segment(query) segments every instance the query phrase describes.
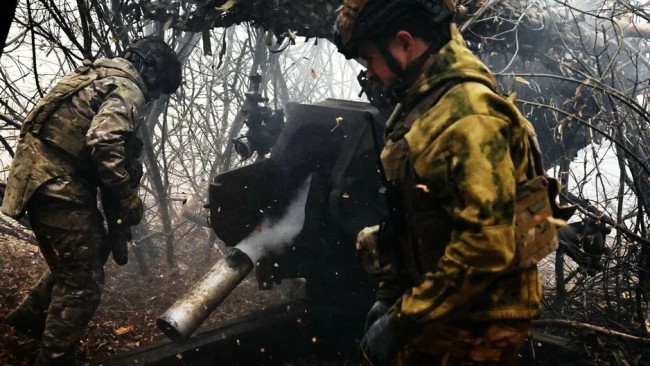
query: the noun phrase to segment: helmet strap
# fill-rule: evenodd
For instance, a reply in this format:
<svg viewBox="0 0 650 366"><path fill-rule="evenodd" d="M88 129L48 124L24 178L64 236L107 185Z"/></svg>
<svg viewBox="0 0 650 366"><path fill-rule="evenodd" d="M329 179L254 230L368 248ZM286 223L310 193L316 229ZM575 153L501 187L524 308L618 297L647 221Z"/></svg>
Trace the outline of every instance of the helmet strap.
<svg viewBox="0 0 650 366"><path fill-rule="evenodd" d="M436 52L439 48L431 44L418 58L409 64L404 70L405 75L404 79L407 80L414 77L418 75L422 67L430 56L431 55Z"/></svg>
<svg viewBox="0 0 650 366"><path fill-rule="evenodd" d="M381 37L376 43L378 49L381 53L387 65L390 69L396 76L398 80L402 80L405 75L405 71L396 59L389 49L390 39Z"/></svg>
<svg viewBox="0 0 650 366"><path fill-rule="evenodd" d="M404 68L399 64L389 49L390 40L386 38L383 38L376 43L378 48L385 60L387 65L396 76L396 80L392 87L393 94L397 95L411 87L429 56L435 52L438 47L434 45L430 45L418 58L411 62Z"/></svg>

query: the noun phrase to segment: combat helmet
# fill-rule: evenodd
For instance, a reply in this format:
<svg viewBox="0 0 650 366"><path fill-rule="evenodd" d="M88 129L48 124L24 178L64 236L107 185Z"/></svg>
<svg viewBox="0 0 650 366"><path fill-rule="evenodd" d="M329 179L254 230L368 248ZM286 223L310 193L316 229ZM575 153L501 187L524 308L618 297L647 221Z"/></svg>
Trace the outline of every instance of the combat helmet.
<svg viewBox="0 0 650 366"><path fill-rule="evenodd" d="M454 0L344 0L343 4L337 9L337 17L335 27L335 42L340 52L345 55L347 59L357 58L360 46L363 41L370 40L382 34L387 26L394 20L404 15L415 7L428 15L432 22L442 22L452 18L454 13Z"/></svg>
<svg viewBox="0 0 650 366"><path fill-rule="evenodd" d="M173 94L180 85L182 81L182 75L181 64L172 48L161 39L150 36L138 39L130 43L124 51L122 57L129 59L133 59L134 54L139 57L144 66L153 66L161 77L157 79L157 85L164 94ZM145 83L149 82L145 79Z"/></svg>

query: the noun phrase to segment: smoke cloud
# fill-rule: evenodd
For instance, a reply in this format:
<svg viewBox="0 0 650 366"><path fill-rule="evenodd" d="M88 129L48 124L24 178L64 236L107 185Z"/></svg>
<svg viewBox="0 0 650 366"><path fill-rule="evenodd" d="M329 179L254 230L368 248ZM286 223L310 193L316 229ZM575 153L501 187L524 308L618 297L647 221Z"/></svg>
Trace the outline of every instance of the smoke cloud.
<svg viewBox="0 0 650 366"><path fill-rule="evenodd" d="M305 207L311 180L311 174L305 180L296 193L294 198L287 208L286 212L283 217L273 222L267 217L264 218L259 230L255 230L247 237L235 246L248 255L253 263L257 263L259 259L268 253L280 253L288 247L303 228L305 216Z"/></svg>

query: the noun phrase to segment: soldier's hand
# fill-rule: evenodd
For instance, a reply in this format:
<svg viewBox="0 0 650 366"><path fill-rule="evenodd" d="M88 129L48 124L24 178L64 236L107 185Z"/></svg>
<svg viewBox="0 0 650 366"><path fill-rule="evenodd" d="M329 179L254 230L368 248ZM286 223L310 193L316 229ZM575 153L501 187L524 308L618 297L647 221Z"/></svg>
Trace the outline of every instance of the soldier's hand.
<svg viewBox="0 0 650 366"><path fill-rule="evenodd" d="M366 322L364 327L364 331L368 331L369 329L380 317L385 315L388 311L391 305L387 300L377 300L373 305L369 311L366 318Z"/></svg>
<svg viewBox="0 0 650 366"><path fill-rule="evenodd" d="M120 200L120 218L122 221L121 225L132 226L137 225L140 221L142 217L143 213L143 203L139 196L133 194L125 199Z"/></svg>
<svg viewBox="0 0 650 366"><path fill-rule="evenodd" d="M361 342L361 349L364 357L372 366L387 365L395 365L398 352L402 346L404 341L404 336L396 332L394 324L397 320L395 314L387 314L382 316L373 323L367 331Z"/></svg>
<svg viewBox="0 0 650 366"><path fill-rule="evenodd" d="M372 278L380 266L379 259L379 255L377 245L377 240L379 229L379 225L374 225L376 226L367 227L360 231L357 236L356 245L357 254L362 268L366 274Z"/></svg>
<svg viewBox="0 0 650 366"><path fill-rule="evenodd" d="M126 163L125 168L129 175L129 184L131 189L136 189L140 184L143 174L143 166L141 162L137 161L130 161Z"/></svg>

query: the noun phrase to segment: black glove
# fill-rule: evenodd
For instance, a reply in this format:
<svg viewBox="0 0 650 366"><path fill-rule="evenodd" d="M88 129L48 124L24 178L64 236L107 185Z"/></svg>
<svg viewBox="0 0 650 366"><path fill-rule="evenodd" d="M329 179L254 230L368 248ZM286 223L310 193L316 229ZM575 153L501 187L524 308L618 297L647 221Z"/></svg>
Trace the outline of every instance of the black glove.
<svg viewBox="0 0 650 366"><path fill-rule="evenodd" d="M112 252L114 261L119 265L125 265L128 261L128 242L131 241L131 231L129 221L139 220L142 215L142 202L137 196L133 195L126 199L122 200L117 199L107 191L102 191L101 195L103 212L106 219L108 231L106 237L107 243L105 255L107 259L110 252ZM128 210L134 212L129 214ZM125 217L125 211L127 216L131 217Z"/></svg>
<svg viewBox="0 0 650 366"><path fill-rule="evenodd" d="M132 240L131 228L117 225L109 225L109 230L107 236L108 243L110 248L114 262L120 266L124 265L128 263L128 242Z"/></svg>
<svg viewBox="0 0 650 366"><path fill-rule="evenodd" d="M371 308L367 314L366 320L364 330L366 333L373 324L379 318L387 313L391 305L387 300L380 299L376 301Z"/></svg>
<svg viewBox="0 0 650 366"><path fill-rule="evenodd" d="M137 225L140 221L142 217L143 213L143 203L141 199L136 194L132 194L132 195L124 199L120 200L119 204L120 208L119 217L121 221L117 224L128 226L132 226Z"/></svg>
<svg viewBox="0 0 650 366"><path fill-rule="evenodd" d="M384 314L370 326L361 342L361 349L365 358L372 366L389 365L395 365L398 352L402 347L405 341L406 336L396 329L398 320L395 314Z"/></svg>

